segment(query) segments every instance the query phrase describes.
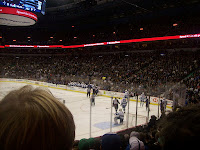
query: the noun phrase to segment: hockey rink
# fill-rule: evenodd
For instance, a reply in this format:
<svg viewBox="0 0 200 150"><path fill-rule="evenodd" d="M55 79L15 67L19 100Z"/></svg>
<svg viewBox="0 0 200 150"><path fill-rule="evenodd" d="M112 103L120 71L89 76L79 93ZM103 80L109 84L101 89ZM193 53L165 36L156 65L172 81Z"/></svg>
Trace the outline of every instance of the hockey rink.
<svg viewBox="0 0 200 150"><path fill-rule="evenodd" d="M89 138L90 128L90 103L89 98L87 98L86 94L82 93L74 92L63 90L51 88L48 89L53 93L53 94L56 98L62 102L62 104L65 99L65 104L66 106L72 113L73 114L76 127L76 140L79 140L83 138ZM101 96L97 96L95 99L95 106L92 106L92 118L91 123L92 121L91 132L91 137L97 137L109 132L110 132L111 109L111 98ZM10 91L16 89L17 89L27 84L23 83L5 82L0 82L0 100ZM142 106L141 107L139 102L138 105L138 114L137 125L145 124L147 120L146 119L148 115L148 111L146 111L146 105ZM135 122L136 118L135 119L136 109L136 102L132 101L130 101L129 110L130 113L128 126L129 128L135 126ZM125 114L124 123L121 125L114 125L114 116L115 110L113 107L112 112L113 112L112 119L112 132L117 132L115 131L123 130L127 128L127 114ZM158 106L156 105L150 105L150 109L149 120L151 115L159 116L158 115ZM118 108L121 108L120 104ZM121 99L119 101L121 104ZM127 109L126 107L126 111L127 113ZM36 87L35 85L32 86Z"/></svg>

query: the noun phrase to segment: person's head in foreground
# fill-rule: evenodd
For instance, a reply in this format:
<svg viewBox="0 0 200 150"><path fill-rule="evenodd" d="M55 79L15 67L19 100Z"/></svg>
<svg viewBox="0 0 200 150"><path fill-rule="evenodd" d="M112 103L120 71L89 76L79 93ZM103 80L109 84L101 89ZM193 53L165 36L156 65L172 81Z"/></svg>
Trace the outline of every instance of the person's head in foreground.
<svg viewBox="0 0 200 150"><path fill-rule="evenodd" d="M141 141L140 140L140 133L138 132L132 131L130 135L129 143L130 145L130 150L145 150L145 147L143 142Z"/></svg>
<svg viewBox="0 0 200 150"><path fill-rule="evenodd" d="M121 144L120 138L117 134L113 133L106 133L108 134L104 134L102 137L102 150L120 150Z"/></svg>
<svg viewBox="0 0 200 150"><path fill-rule="evenodd" d="M3 150L68 150L72 149L73 144L75 136L75 126L72 114L69 110L50 93L50 91L37 88L35 89L31 86L25 86L20 89L12 91L4 97L2 101L0 101L0 149Z"/></svg>
<svg viewBox="0 0 200 150"><path fill-rule="evenodd" d="M190 150L199 149L200 131L200 106L190 106L192 107L188 107L182 108L175 112L168 114L166 118L163 118L161 125L162 126L159 139L163 150L179 150L177 149L184 150Z"/></svg>

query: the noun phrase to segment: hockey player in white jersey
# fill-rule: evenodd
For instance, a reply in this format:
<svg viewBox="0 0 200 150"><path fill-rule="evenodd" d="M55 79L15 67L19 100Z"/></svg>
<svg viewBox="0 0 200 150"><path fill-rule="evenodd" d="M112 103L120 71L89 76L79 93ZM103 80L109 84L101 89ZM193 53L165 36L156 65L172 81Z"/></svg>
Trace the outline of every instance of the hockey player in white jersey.
<svg viewBox="0 0 200 150"><path fill-rule="evenodd" d="M119 117L119 113L117 111L114 115L114 125L117 125L118 123L118 119L121 119Z"/></svg>
<svg viewBox="0 0 200 150"><path fill-rule="evenodd" d="M144 94L144 92L143 92L140 97L140 107L143 107L145 100L146 96Z"/></svg>
<svg viewBox="0 0 200 150"><path fill-rule="evenodd" d="M123 124L124 116L124 112L123 114L122 109L119 109L119 112L116 112L115 115L114 120L114 124L117 125L118 123L118 118L120 120L120 124Z"/></svg>
<svg viewBox="0 0 200 150"><path fill-rule="evenodd" d="M128 99L129 95L129 93L126 89L125 92L124 98Z"/></svg>
<svg viewBox="0 0 200 150"><path fill-rule="evenodd" d="M125 114L125 109L127 105L127 101L126 98L123 98L121 102L121 105L123 109L123 110Z"/></svg>
<svg viewBox="0 0 200 150"><path fill-rule="evenodd" d="M95 94L93 92L92 95L90 99L91 101L91 105L95 105Z"/></svg>

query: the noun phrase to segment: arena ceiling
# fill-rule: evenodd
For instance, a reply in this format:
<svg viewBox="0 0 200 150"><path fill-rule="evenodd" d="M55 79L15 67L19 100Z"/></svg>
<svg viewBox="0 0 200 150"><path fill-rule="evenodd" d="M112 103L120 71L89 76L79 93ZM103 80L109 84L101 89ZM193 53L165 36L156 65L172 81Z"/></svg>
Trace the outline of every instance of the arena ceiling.
<svg viewBox="0 0 200 150"><path fill-rule="evenodd" d="M47 0L47 8L53 8L60 7L65 5L77 3L81 1L82 0Z"/></svg>
<svg viewBox="0 0 200 150"><path fill-rule="evenodd" d="M58 25L61 28L74 25L83 26L89 27L102 24L106 25L133 22L137 20L142 20L153 19L160 16L164 14L170 16L175 16L193 13L193 11L199 12L200 4L199 0L139 0L47 0L46 7L46 13L44 16L42 15L39 16L38 24L30 27L48 27L57 29Z"/></svg>
<svg viewBox="0 0 200 150"><path fill-rule="evenodd" d="M120 23L125 21L125 19L131 21L136 20L134 19L142 16L142 20L145 15L150 16L156 17L163 13L169 13L166 15L172 16L181 15L185 13L193 13L193 11L198 10L200 6L199 0L141 0L55 0L47 0L46 15L42 17L39 21L39 25L45 25L54 24L58 25L61 24L65 26L69 24L77 24L81 25L86 23L87 24L98 24L103 22L108 23ZM49 24L44 24L47 23Z"/></svg>
<svg viewBox="0 0 200 150"><path fill-rule="evenodd" d="M199 0L142 0L87 0L47 0L46 15L40 19L39 23L51 22L61 24L83 24L87 22L94 24L98 24L104 22L120 22L120 20L124 21L123 18L130 18L127 20L132 20L132 18L137 17L148 15L155 16L161 14L165 11L171 15L178 15L185 12L189 13L196 10L192 8L200 4Z"/></svg>
<svg viewBox="0 0 200 150"><path fill-rule="evenodd" d="M32 33L36 34L42 30L57 32L57 31L61 32L65 31L65 33L72 30L72 26L76 26L77 32L83 30L87 30L100 28L104 28L108 26L113 26L113 28L119 24L125 24L134 23L138 24L149 23L163 23L168 22L167 18L171 19L172 17L175 21L184 16L195 16L199 17L200 4L199 0L100 0L47 0L46 9L46 13L43 17L42 13L38 21L35 25L27 27L14 27L0 26L0 36L4 35L8 38L12 39L16 31L23 32L27 35L32 32ZM17 34L17 37L24 34Z"/></svg>

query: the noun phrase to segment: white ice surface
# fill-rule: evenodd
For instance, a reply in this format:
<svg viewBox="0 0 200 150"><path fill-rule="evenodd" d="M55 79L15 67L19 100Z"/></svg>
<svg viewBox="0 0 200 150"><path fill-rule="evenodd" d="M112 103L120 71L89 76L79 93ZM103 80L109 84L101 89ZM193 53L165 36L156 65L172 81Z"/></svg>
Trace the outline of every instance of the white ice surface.
<svg viewBox="0 0 200 150"><path fill-rule="evenodd" d="M90 111L89 98L86 97L86 94L57 89L49 88L50 90L56 98L62 102L65 100L65 104L67 108L71 111L74 117L76 128L76 140L79 140L83 138L89 138L90 121L89 120L90 117L89 113ZM110 128L111 108L111 99L107 97L99 96L97 96L95 100L96 105L92 107L92 121L91 136L94 137L100 136L106 133L110 132ZM0 100L10 91L16 89L17 89L27 84L19 83L1 82L0 85ZM143 107L140 107L140 103L138 103L138 114L137 125L140 125L146 123L147 113L145 105L145 103ZM129 119L129 123L128 127L132 127L135 126L135 118L136 106L136 102L130 101L130 106L129 113L130 111ZM125 114L124 122L123 125L115 126L112 128L112 132L116 132L117 131L126 129L127 127L126 120L127 122L127 114ZM150 105L150 113L149 117L152 115L158 116L158 106L156 105ZM115 111L113 107L113 114L114 114ZM114 122L113 115L112 117L113 122ZM119 101L121 102L121 98ZM121 108L121 106L118 107ZM127 107L126 110L127 112Z"/></svg>

